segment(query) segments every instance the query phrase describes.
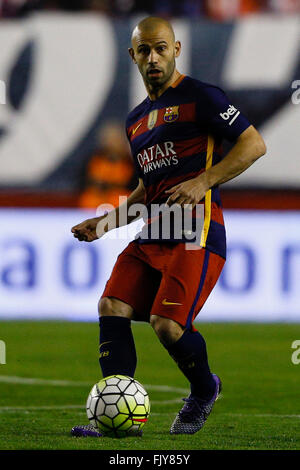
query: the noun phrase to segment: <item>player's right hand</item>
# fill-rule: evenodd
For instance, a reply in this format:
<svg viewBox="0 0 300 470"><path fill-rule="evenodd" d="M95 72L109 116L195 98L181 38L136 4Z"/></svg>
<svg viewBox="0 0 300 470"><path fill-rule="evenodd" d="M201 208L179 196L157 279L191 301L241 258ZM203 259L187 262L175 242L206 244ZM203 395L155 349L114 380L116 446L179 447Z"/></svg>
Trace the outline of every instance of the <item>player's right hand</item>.
<svg viewBox="0 0 300 470"><path fill-rule="evenodd" d="M99 238L105 233L104 231L100 234L97 228L98 223L106 216L100 216L102 217L91 218L93 219L88 219L79 224L72 227L71 231L74 235L74 237L78 239L80 241L91 242Z"/></svg>

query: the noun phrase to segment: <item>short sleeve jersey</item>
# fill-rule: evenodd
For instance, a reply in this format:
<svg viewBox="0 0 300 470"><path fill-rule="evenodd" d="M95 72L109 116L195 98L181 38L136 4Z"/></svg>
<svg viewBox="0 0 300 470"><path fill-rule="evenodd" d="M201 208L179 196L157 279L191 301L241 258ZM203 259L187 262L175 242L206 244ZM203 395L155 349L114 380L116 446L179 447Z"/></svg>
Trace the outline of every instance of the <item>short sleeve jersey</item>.
<svg viewBox="0 0 300 470"><path fill-rule="evenodd" d="M145 187L145 203L147 207L154 204L163 204L169 196L164 192L178 183L194 178L222 160L222 143L224 139L234 142L250 124L242 114L229 100L223 90L215 86L207 84L187 76L181 75L177 81L171 86L157 99L153 101L148 97L139 105L129 113L126 123L126 131L130 144L133 158L138 177L142 179ZM226 254L226 238L220 196L218 187L212 187L200 203L204 205L204 223L201 236L201 245L225 258ZM141 236L137 239L142 243L147 241ZM183 236L182 241L186 241Z"/></svg>

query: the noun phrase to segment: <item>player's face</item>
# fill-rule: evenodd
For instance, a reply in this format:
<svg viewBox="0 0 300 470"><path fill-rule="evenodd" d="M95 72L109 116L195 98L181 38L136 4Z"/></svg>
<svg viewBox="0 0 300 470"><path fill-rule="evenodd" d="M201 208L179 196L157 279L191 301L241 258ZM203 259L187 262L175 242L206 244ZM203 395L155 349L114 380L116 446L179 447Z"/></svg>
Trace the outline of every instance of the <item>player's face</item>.
<svg viewBox="0 0 300 470"><path fill-rule="evenodd" d="M166 28L159 27L152 32L139 32L133 39L133 47L130 52L133 59L137 65L145 83L154 88L160 88L170 79L175 69L175 58L179 55L180 49L180 43L177 41L175 42L171 34Z"/></svg>

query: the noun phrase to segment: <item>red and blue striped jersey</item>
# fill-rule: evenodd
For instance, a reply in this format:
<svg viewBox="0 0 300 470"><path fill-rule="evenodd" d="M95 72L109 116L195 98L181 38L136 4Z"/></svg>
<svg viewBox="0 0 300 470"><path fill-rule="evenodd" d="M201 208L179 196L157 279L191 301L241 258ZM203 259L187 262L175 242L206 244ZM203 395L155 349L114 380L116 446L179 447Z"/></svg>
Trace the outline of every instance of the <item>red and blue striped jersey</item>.
<svg viewBox="0 0 300 470"><path fill-rule="evenodd" d="M235 141L244 130L250 126L249 122L230 102L223 90L215 86L207 84L187 76L181 75L177 81L171 86L157 99L153 101L148 97L128 114L126 125L126 129L136 170L139 178L143 180L145 188L145 203L147 207L154 204L163 204L169 196L164 192L179 183L195 177L217 163L222 159L222 140ZM204 199L198 203L204 204L204 223L201 235L201 245L225 258L226 254L226 240L220 195L218 187L213 187L206 194ZM141 242L150 241L143 238L143 231L137 239ZM187 241L183 236L181 241Z"/></svg>

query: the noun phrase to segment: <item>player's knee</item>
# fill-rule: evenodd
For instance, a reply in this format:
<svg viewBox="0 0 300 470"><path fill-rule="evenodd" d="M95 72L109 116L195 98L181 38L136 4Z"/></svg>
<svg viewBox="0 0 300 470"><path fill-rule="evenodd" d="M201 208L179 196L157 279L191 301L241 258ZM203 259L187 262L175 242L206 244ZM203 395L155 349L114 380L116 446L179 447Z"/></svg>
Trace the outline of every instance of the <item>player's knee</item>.
<svg viewBox="0 0 300 470"><path fill-rule="evenodd" d="M168 318L156 315L152 315L150 321L152 327L156 333L159 339L164 346L167 347L174 343L182 336L184 329L181 325Z"/></svg>
<svg viewBox="0 0 300 470"><path fill-rule="evenodd" d="M106 316L119 316L129 318L133 317L132 316L132 310L130 306L116 299L108 297L104 297L99 300L98 307L98 311L99 317Z"/></svg>
<svg viewBox="0 0 300 470"><path fill-rule="evenodd" d="M104 316L111 316L116 315L113 299L112 299L108 297L103 297L105 298L100 299L98 305L98 309L99 317Z"/></svg>

